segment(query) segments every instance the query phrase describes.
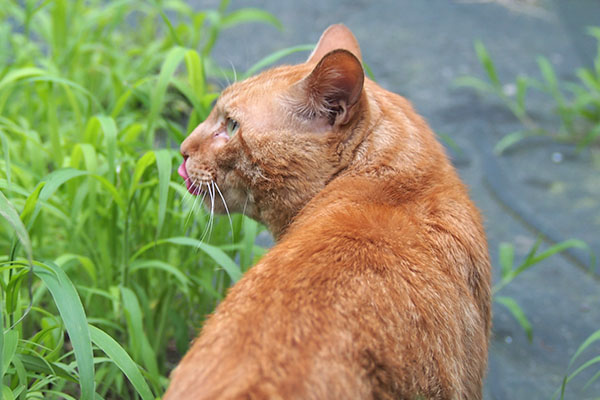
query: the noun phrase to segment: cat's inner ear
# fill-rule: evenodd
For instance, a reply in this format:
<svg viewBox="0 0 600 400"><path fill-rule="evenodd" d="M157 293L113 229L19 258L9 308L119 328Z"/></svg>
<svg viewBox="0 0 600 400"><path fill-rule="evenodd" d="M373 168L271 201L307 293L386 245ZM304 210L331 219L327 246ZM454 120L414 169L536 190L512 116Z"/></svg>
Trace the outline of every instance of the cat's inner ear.
<svg viewBox="0 0 600 400"><path fill-rule="evenodd" d="M338 49L328 53L322 58L309 75L299 82L296 86L298 90L295 103L298 107L295 111L299 113L301 117L318 121L324 121L331 126L339 126L348 123L357 112L357 106L361 97L364 81L364 72L360 61L350 51Z"/></svg>
<svg viewBox="0 0 600 400"><path fill-rule="evenodd" d="M307 63L312 64L316 64L328 53L337 49L344 49L350 52L361 62L362 58L360 48L356 39L350 30L345 26L341 24L336 24L328 27L324 32L315 48L309 57Z"/></svg>

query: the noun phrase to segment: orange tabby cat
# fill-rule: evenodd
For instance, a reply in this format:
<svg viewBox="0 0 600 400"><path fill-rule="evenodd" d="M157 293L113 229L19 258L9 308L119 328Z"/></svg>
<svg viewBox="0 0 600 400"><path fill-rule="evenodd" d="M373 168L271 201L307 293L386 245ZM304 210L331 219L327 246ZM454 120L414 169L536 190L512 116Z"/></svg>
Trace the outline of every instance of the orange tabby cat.
<svg viewBox="0 0 600 400"><path fill-rule="evenodd" d="M165 399L480 399L486 366L490 319L490 263L480 216L433 133L405 99L383 89L363 75L360 50L352 33L340 24L326 30L306 63L275 68L225 89L208 119L197 127L181 145L184 162L178 171L186 180L189 191L197 195L218 186L230 210L243 212L267 225L278 242L230 291L174 372ZM225 212L224 204L214 204L217 212Z"/></svg>

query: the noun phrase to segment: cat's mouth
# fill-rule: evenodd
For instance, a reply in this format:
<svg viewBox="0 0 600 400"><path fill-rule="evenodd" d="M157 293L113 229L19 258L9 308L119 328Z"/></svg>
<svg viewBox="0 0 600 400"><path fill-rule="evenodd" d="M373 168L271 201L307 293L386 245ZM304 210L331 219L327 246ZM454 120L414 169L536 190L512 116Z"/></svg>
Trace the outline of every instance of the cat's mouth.
<svg viewBox="0 0 600 400"><path fill-rule="evenodd" d="M190 194L194 195L200 195L202 190L201 185L197 185L190 177L187 171L186 164L186 159L184 159L182 163L178 169L178 173L184 180L187 189Z"/></svg>

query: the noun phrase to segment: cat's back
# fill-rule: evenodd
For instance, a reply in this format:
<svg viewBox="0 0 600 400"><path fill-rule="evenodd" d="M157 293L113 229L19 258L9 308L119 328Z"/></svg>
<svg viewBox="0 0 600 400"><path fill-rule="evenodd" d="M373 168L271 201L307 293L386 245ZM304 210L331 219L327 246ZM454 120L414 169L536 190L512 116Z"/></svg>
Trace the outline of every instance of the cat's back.
<svg viewBox="0 0 600 400"><path fill-rule="evenodd" d="M195 360L187 360L204 367L206 382L197 376L192 387L211 398L275 398L289 399L360 398L399 398L410 393L422 393L430 398L477 398L477 389L463 383L482 376L485 360L472 353L473 346L486 346L487 336L472 290L452 265L459 259L466 271L472 268L469 252L438 225L445 223L436 217L435 204L419 204L425 198L391 201L386 186L369 178L350 177L334 184L310 203L278 243L231 291L214 316L209 320L196 344ZM432 229L438 231L437 238L427 231Z"/></svg>

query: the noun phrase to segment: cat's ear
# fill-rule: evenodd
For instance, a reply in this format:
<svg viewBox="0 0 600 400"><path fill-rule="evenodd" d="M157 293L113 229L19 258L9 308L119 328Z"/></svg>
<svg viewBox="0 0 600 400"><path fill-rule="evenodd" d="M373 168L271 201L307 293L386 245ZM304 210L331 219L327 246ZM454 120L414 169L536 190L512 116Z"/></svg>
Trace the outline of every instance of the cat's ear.
<svg viewBox="0 0 600 400"><path fill-rule="evenodd" d="M306 118L324 121L331 126L338 125L343 125L350 121L357 111L357 106L361 97L364 81L364 73L360 60L350 52L341 48L328 53L319 61L310 74L296 85L299 90L299 96L296 100L300 102L298 111Z"/></svg>
<svg viewBox="0 0 600 400"><path fill-rule="evenodd" d="M345 26L341 24L336 24L328 27L324 32L315 48L309 57L307 63L312 64L316 64L328 53L337 49L344 49L350 52L360 61L362 61L360 48L356 39L350 30Z"/></svg>

